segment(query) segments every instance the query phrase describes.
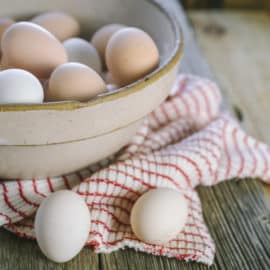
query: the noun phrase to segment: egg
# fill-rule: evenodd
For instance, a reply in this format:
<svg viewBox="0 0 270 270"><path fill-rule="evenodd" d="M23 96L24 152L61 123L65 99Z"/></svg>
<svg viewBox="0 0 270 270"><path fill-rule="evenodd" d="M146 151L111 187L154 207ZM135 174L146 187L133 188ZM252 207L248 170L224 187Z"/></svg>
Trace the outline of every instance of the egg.
<svg viewBox="0 0 270 270"><path fill-rule="evenodd" d="M77 63L67 63L58 67L52 74L49 80L49 83L46 95L47 101L75 100L86 101L95 96L106 91L106 87L105 83L98 73L91 68L83 64Z"/></svg>
<svg viewBox="0 0 270 270"><path fill-rule="evenodd" d="M6 29L10 26L16 22L12 19L7 17L0 17L0 41L2 38L2 36Z"/></svg>
<svg viewBox="0 0 270 270"><path fill-rule="evenodd" d="M109 24L107 25L106 25L97 30L92 37L91 42L93 45L98 51L104 66L105 60L105 51L109 40L113 34L119 30L127 26L120 24Z"/></svg>
<svg viewBox="0 0 270 270"><path fill-rule="evenodd" d="M17 104L42 103L44 96L43 89L41 84L37 78L29 72L19 69L8 69L0 72L0 104Z"/></svg>
<svg viewBox="0 0 270 270"><path fill-rule="evenodd" d="M61 41L63 41L69 38L74 37L79 35L80 31L80 26L76 19L73 17L63 12L45 12L33 18L31 21L43 27L53 34L53 35Z"/></svg>
<svg viewBox="0 0 270 270"><path fill-rule="evenodd" d="M49 77L52 71L61 64L67 62L67 55L65 49L62 45L53 35L43 28L35 24L27 22L20 22L14 24L7 29L3 35L1 44L3 56L2 61L3 68L19 68L24 69L32 73L41 79L45 79Z"/></svg>
<svg viewBox="0 0 270 270"><path fill-rule="evenodd" d="M73 38L66 40L63 44L66 50L68 57L68 61L71 62L78 62L86 65L92 68L99 73L101 73L101 61L98 53L96 49L93 45L86 41L80 38Z"/></svg>
<svg viewBox="0 0 270 270"><path fill-rule="evenodd" d="M83 198L74 192L66 190L54 192L44 200L39 207L35 217L34 228L37 242L43 254L51 260L59 263L69 261L79 253L87 241L90 230L91 219L89 210Z"/></svg>
<svg viewBox="0 0 270 270"><path fill-rule="evenodd" d="M165 188L157 188L144 193L136 202L132 208L130 221L133 232L138 238L144 242L151 244L164 245L177 236L183 228L187 220L188 212L188 205L186 199L176 190Z"/></svg>
<svg viewBox="0 0 270 270"><path fill-rule="evenodd" d="M130 28L125 28L118 31L111 37L106 48L106 63L109 71L112 75L117 84L121 86L131 83L141 78L152 71L158 66L159 62L159 52L157 47L152 38L145 32L137 28L129 27Z"/></svg>

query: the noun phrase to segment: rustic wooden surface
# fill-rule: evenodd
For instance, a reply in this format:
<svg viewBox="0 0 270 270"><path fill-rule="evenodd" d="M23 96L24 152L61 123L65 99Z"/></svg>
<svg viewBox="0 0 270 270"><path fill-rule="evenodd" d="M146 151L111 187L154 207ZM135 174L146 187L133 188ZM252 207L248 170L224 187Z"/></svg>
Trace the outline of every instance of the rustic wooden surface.
<svg viewBox="0 0 270 270"><path fill-rule="evenodd" d="M0 229L0 270L19 269L27 270L52 269L153 269L249 269L270 269L270 219L269 200L265 194L263 184L259 181L249 179L244 181L235 181L225 182L211 188L199 187L198 191L202 200L204 217L217 246L217 253L214 265L209 268L203 264L181 262L176 260L144 254L130 249L119 251L109 254L96 255L90 248L86 248L71 262L64 264L55 264L47 260L40 252L35 242L30 240L22 240L10 233ZM178 19L182 21L186 40L185 55L182 62L181 71L194 73L214 79L217 78L221 85L226 100L242 119L244 126L259 139L269 142L270 119L266 116L270 115L270 65L268 48L270 35L270 18L264 12L254 13L192 12L190 18L196 32L194 32L179 6L176 5L176 1L170 1L170 7L176 14ZM194 38L198 43L203 53L201 53ZM209 61L208 65L205 58Z"/></svg>

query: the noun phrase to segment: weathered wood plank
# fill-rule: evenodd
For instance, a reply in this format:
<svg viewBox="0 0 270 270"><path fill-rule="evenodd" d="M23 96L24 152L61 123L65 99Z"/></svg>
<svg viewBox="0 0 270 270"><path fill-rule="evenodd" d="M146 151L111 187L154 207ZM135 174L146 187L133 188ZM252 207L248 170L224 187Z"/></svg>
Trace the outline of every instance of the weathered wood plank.
<svg viewBox="0 0 270 270"><path fill-rule="evenodd" d="M31 240L22 239L11 233L1 228L0 231L0 270L16 270L14 269L22 270L33 270L52 269L57 270L66 269L64 270L73 269L87 270L91 269L95 270L99 269L99 260L98 255L93 252L90 248L84 248L83 250L76 258L69 262L64 264L57 264L52 262L45 257L40 251L35 241Z"/></svg>
<svg viewBox="0 0 270 270"><path fill-rule="evenodd" d="M269 12L270 8L270 0L266 0L263 2L265 2L264 6L266 10L267 9Z"/></svg>
<svg viewBox="0 0 270 270"><path fill-rule="evenodd" d="M190 15L193 25L196 30L197 40L213 71L214 70L219 83L226 92L230 104L234 104L238 106L244 115L243 124L247 131L258 138L270 144L270 121L269 117L270 113L270 55L269 51L270 37L270 18L268 13L264 12L229 12L207 11L205 12L191 12Z"/></svg>
<svg viewBox="0 0 270 270"><path fill-rule="evenodd" d="M270 76L269 72L270 66L269 50L270 32L270 18L266 12L236 12L207 11L203 12L193 12L189 13L198 43L208 61L210 68L214 70L218 81L225 93L229 104L237 107L243 117L243 125L247 131L259 139L270 142L269 133L270 120L268 116L270 112ZM211 193L200 188L200 194L204 204L204 209L209 207L213 212L209 224L208 210L204 210L206 220L217 244L217 251L216 264L222 269L269 269L269 255L267 248L270 239L264 236L269 235L269 199L264 196L262 183L248 180L237 183L224 183L211 189ZM213 191L215 195L211 196ZM206 206L207 202L211 204Z"/></svg>
<svg viewBox="0 0 270 270"><path fill-rule="evenodd" d="M265 4L265 0L225 0L224 3L224 8L236 8L241 9L239 8L245 9L249 8L250 9L261 9L263 8Z"/></svg>

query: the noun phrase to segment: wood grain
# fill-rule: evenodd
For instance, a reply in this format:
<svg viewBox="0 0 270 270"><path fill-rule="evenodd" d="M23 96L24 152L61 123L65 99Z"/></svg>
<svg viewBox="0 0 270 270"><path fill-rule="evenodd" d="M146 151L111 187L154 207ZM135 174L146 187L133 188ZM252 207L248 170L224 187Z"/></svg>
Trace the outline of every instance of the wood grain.
<svg viewBox="0 0 270 270"><path fill-rule="evenodd" d="M248 132L258 138L270 144L270 121L269 117L270 113L270 46L270 16L265 12L210 12L191 12L190 15L193 25L196 30L197 40L213 71L214 70L218 81L222 88L226 91L230 104L238 106L244 116L243 125Z"/></svg>
<svg viewBox="0 0 270 270"><path fill-rule="evenodd" d="M57 264L50 261L41 253L35 241L23 239L1 228L0 231L0 269L3 270L41 270L50 269L59 270L66 269L64 270L73 269L87 270L91 269L95 270L99 269L99 259L98 255L93 252L90 248L84 248L83 250L76 258L69 262L64 264Z"/></svg>
<svg viewBox="0 0 270 270"><path fill-rule="evenodd" d="M264 7L265 1L266 0L225 0L224 3L224 8L228 8L247 9L247 8L252 9L262 9Z"/></svg>

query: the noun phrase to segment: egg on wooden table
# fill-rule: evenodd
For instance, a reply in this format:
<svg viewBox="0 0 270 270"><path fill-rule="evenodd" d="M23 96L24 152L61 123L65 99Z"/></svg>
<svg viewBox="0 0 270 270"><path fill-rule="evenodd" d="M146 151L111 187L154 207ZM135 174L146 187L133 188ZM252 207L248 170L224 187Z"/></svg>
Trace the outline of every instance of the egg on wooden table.
<svg viewBox="0 0 270 270"><path fill-rule="evenodd" d="M130 220L132 229L135 235L141 240L147 243L152 244L163 245L167 243L172 239L182 230L186 222L188 214L188 205L186 199L176 190L165 188L158 188L149 191L142 195L135 203L131 211L131 216Z"/></svg>
<svg viewBox="0 0 270 270"><path fill-rule="evenodd" d="M68 61L71 62L78 62L86 65L94 69L96 72L101 73L101 61L98 53L96 49L93 45L86 41L80 38L71 38L63 42L63 46L65 47L68 57Z"/></svg>
<svg viewBox="0 0 270 270"><path fill-rule="evenodd" d="M149 73L154 70L158 66L159 62L159 52L157 47L153 40L147 33L140 29L132 27L127 27L120 30L113 34L108 43L106 49L106 64L108 69L115 81L117 85L123 86L133 82L141 78Z"/></svg>
<svg viewBox="0 0 270 270"><path fill-rule="evenodd" d="M2 65L4 69L11 68L19 68L24 69L32 73L41 79L45 79L49 77L52 71L61 64L67 62L67 55L64 47L52 34L45 29L33 23L27 22L20 22L12 25L7 29L3 35L1 44L2 52Z"/></svg>
<svg viewBox="0 0 270 270"><path fill-rule="evenodd" d="M75 100L82 101L86 101L102 93L107 91L105 83L98 73L91 68L83 64L77 63L65 63L55 69L51 76L49 80L48 86L45 95L47 101Z"/></svg>
<svg viewBox="0 0 270 270"><path fill-rule="evenodd" d="M53 34L53 35L61 41L63 41L69 38L74 37L79 35L80 31L80 26L78 22L75 18L70 15L63 12L55 12L51 11L53 12L46 12L39 15L33 18L31 21L43 27Z"/></svg>
<svg viewBox="0 0 270 270"><path fill-rule="evenodd" d="M93 45L98 51L100 56L103 63L104 66L105 64L105 51L109 40L113 34L119 30L127 26L120 24L109 24L100 28L94 33L92 37L91 42Z"/></svg>
<svg viewBox="0 0 270 270"><path fill-rule="evenodd" d="M43 102L44 94L42 86L38 79L33 75L29 72L19 69L8 69L0 72L0 104L30 104L41 103Z"/></svg>
<svg viewBox="0 0 270 270"><path fill-rule="evenodd" d="M44 254L46 256L53 261L58 262L65 262L70 260L78 254L85 244L88 238L88 235L90 231L90 227L91 219L89 210L85 202L82 197L74 192L66 190L54 192L44 200L39 207L35 217L34 228L37 241L40 248Z"/></svg>

